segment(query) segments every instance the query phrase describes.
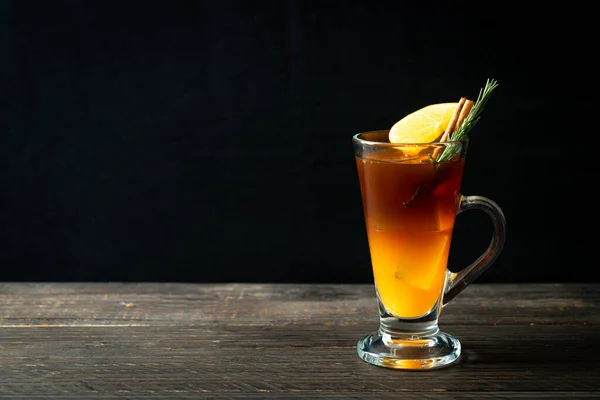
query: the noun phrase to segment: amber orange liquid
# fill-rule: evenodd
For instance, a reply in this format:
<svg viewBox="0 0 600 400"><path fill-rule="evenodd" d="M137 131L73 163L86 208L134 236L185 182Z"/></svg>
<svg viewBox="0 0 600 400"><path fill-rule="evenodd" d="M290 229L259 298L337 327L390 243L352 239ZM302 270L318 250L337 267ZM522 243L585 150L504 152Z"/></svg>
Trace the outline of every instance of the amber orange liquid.
<svg viewBox="0 0 600 400"><path fill-rule="evenodd" d="M459 197L459 193L465 158L456 158L452 161L441 163L436 167L426 159L391 161L393 149L386 149L362 159L357 157L357 163L370 251L375 283L380 300L388 312L397 317L406 318L416 318L425 315L438 302L444 287L448 256ZM410 201L420 186L419 193Z"/></svg>

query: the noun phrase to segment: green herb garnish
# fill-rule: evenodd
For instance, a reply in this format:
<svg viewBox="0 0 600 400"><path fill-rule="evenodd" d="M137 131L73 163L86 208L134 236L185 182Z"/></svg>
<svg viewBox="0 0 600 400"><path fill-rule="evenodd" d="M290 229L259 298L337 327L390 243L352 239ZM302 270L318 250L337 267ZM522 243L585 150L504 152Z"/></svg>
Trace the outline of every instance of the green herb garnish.
<svg viewBox="0 0 600 400"><path fill-rule="evenodd" d="M462 145L456 142L466 138L468 134L481 118L482 112L492 93L498 86L497 80L492 79L488 79L484 87L480 91L476 101L462 123L460 123L456 131L449 134L447 140L448 142L444 147L443 153L437 157L436 151L432 154L428 154L429 160L433 166L434 170L434 176L433 181L418 187L411 197L411 198L403 202L404 207L409 208L419 195L430 188L435 180L439 163L450 160L457 155Z"/></svg>
<svg viewBox="0 0 600 400"><path fill-rule="evenodd" d="M480 121L482 112L492 93L498 86L497 80L492 79L488 79L484 88L480 89L477 99L471 110L463 122L454 133L450 133L449 141L458 141L466 138L471 129ZM438 159L434 162L441 162L446 161L454 157L460 147L460 144L450 143L445 146L444 151Z"/></svg>

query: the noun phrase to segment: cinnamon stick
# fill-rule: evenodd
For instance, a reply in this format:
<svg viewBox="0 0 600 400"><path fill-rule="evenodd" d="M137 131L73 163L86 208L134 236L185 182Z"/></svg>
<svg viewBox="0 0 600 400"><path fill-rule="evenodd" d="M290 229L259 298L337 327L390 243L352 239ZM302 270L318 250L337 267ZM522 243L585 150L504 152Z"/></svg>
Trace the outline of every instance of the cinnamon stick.
<svg viewBox="0 0 600 400"><path fill-rule="evenodd" d="M442 142L446 142L448 139L450 134L458 129L462 124L470 112L473 106L474 106L474 102L463 97L462 96L457 106L445 131L441 137L439 141ZM437 159L439 155L442 151L444 147L437 147L434 151L432 155L433 159Z"/></svg>
<svg viewBox="0 0 600 400"><path fill-rule="evenodd" d="M469 114L474 105L473 101L467 99L465 102L461 111L454 130L457 130L462 124Z"/></svg>
<svg viewBox="0 0 600 400"><path fill-rule="evenodd" d="M453 132L464 105L467 99L465 97L461 97L448 125L445 131L441 137L439 142L443 142L447 141L447 139L450 133Z"/></svg>

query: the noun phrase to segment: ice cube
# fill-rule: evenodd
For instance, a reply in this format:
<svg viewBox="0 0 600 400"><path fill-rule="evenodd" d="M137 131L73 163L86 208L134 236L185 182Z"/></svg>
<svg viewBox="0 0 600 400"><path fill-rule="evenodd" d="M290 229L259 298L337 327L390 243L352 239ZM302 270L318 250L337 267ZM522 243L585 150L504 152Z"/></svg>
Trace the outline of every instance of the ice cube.
<svg viewBox="0 0 600 400"><path fill-rule="evenodd" d="M433 284L440 283L436 281L441 277L440 267L447 265L444 258L446 258L449 250L450 237L449 233L443 232L431 233L416 234L409 238L407 237L402 246L406 249L397 259L397 265L394 277L414 287L424 290L429 290Z"/></svg>

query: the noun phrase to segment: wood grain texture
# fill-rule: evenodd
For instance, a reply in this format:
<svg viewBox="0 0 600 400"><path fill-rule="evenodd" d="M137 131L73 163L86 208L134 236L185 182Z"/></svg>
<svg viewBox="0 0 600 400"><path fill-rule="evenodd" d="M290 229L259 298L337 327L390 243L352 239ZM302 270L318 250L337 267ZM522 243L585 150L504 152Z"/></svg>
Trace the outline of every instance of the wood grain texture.
<svg viewBox="0 0 600 400"><path fill-rule="evenodd" d="M372 366L357 358L356 341L379 326L374 291L371 285L145 284L110 283L48 284L3 283L0 290L0 399L189 399L196 398L233 399L454 399L583 399L600 398L600 350L595 338L600 337L600 286L577 284L497 285L474 284L443 310L440 327L459 338L464 346L461 363L446 369L425 372L397 371Z"/></svg>

